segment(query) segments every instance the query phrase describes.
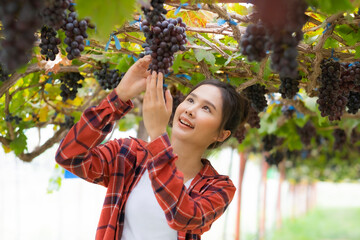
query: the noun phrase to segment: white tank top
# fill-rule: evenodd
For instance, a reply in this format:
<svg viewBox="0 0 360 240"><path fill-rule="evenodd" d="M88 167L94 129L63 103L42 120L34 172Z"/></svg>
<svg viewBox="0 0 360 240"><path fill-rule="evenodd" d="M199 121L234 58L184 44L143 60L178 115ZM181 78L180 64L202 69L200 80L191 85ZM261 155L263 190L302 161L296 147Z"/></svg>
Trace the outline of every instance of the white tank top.
<svg viewBox="0 0 360 240"><path fill-rule="evenodd" d="M171 228L168 224L164 212L158 203L154 194L149 175L146 169L139 181L130 194L125 205L125 216L123 232L121 240L177 240L177 231ZM188 188L192 180L191 178L184 184Z"/></svg>

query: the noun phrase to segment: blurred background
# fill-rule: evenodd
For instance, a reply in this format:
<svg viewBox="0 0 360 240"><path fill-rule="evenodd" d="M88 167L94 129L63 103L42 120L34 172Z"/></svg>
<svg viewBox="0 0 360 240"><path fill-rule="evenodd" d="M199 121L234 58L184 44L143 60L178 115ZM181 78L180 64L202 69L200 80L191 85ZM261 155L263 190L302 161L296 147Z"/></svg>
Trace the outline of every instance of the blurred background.
<svg viewBox="0 0 360 240"><path fill-rule="evenodd" d="M252 240L258 239L275 240L295 240L299 239L310 240L356 240L360 239L360 231L358 227L360 223L360 183L347 183L315 182L311 185L301 182L296 184L285 181L280 185L280 170L275 166L268 168L265 180L262 174L264 162L258 155L247 155L242 187L241 209L239 206L239 195L240 157L237 150L226 148L219 152L212 154L209 158L211 162L220 173L229 175L237 187L236 195L225 214L213 224L211 230L203 235L201 239L210 240L231 240L235 239ZM11 153L6 154L0 148L0 239L11 240L69 240L73 239L80 240L94 239L96 229L105 194L105 188L97 185L86 182L78 178L69 178L61 168L57 168L54 158L57 144L29 163L19 160ZM44 143L37 137L39 133L36 129L31 129L26 134L31 141L29 148L30 151L38 145ZM116 129L112 138L125 137L136 134L135 130L120 132ZM42 139L49 138L52 132L50 126L41 130ZM281 198L280 211L277 210L279 190Z"/></svg>

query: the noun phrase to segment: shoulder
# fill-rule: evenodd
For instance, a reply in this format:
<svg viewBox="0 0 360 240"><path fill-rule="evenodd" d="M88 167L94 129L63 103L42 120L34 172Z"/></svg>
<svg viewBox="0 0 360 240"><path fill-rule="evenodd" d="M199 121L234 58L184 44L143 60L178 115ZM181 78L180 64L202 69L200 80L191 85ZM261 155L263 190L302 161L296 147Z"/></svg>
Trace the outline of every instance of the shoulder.
<svg viewBox="0 0 360 240"><path fill-rule="evenodd" d="M236 188L233 183L229 176L220 174L217 171L211 164L209 160L205 159L202 159L203 167L199 174L199 180L197 186L195 186L194 190L198 190L200 194L205 192L209 190L214 191L226 191L230 193L232 195L236 190Z"/></svg>

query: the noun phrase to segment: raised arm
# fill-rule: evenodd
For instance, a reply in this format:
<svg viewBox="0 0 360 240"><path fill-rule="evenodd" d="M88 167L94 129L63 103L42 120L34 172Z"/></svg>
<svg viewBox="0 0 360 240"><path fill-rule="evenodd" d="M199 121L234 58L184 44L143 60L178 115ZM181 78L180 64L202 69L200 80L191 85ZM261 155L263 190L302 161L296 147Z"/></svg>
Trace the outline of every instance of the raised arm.
<svg viewBox="0 0 360 240"><path fill-rule="evenodd" d="M79 121L74 125L66 136L61 142L56 154L56 161L63 167L78 176L90 182L98 183L106 187L117 163L114 160L117 154L123 149L128 152L131 152L131 140L122 139L110 141L103 145L99 145L113 128L114 122L122 117L134 107L130 99L136 96L146 89L146 77L151 73L147 70L150 62L150 57L145 57L135 63L127 72L115 90L113 90L98 106L88 108L82 115Z"/></svg>

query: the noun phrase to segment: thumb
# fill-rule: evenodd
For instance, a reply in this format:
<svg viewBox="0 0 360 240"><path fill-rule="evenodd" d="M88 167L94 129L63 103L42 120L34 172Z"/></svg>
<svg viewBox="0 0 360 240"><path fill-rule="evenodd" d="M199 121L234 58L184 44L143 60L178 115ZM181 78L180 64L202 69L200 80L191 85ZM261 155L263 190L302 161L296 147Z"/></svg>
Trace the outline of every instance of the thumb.
<svg viewBox="0 0 360 240"><path fill-rule="evenodd" d="M173 99L172 97L169 89L167 89L165 94L166 102L166 108L168 111L168 112L172 113Z"/></svg>

